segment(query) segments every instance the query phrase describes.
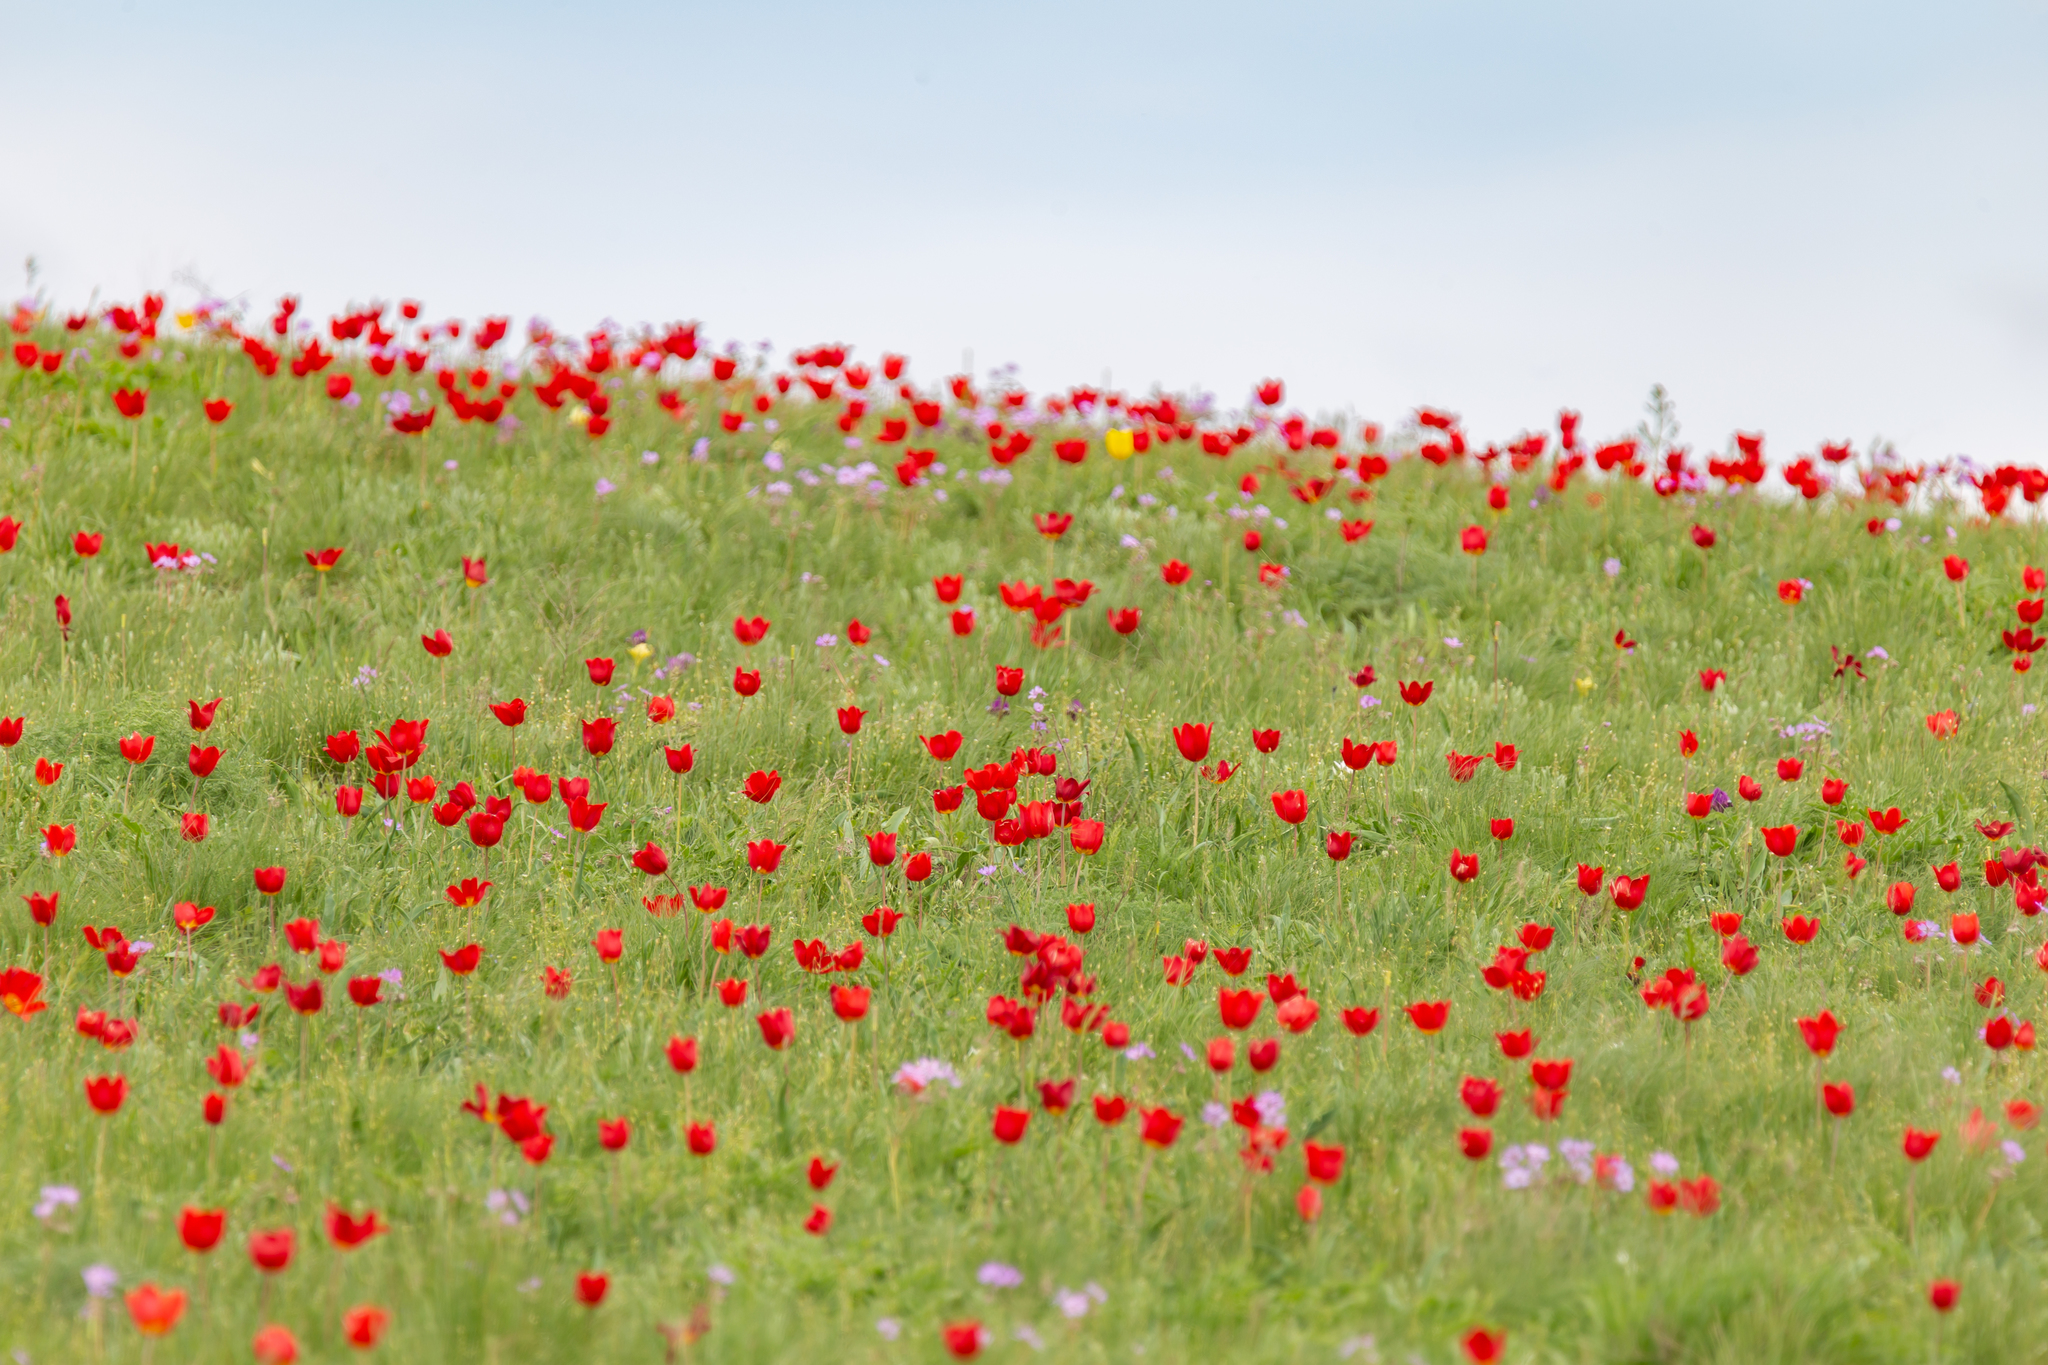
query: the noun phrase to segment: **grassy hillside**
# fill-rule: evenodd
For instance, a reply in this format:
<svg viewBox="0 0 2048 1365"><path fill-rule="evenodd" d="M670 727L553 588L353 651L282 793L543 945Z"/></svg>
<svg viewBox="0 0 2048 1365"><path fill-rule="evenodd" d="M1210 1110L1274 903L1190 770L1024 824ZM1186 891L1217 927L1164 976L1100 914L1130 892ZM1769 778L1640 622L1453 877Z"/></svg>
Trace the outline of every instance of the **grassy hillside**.
<svg viewBox="0 0 2048 1365"><path fill-rule="evenodd" d="M810 364L784 395L758 363L716 379L706 356L591 372L587 341L562 363L606 408L556 388L538 353L472 387L469 340L438 339L426 370L375 375L358 340L321 371L265 378L232 336L169 325L124 360L106 323L67 335L54 315L15 337L63 360L0 379L0 511L22 527L1 561L0 715L25 719L0 768L7 822L0 960L42 974L46 1011L1 1019L0 1342L36 1361L145 1358L123 1295L146 1281L191 1296L159 1358L240 1362L268 1323L290 1330L304 1359L342 1359L347 1309L388 1310L381 1350L405 1360L931 1360L979 1323L989 1358L1453 1361L1475 1327L1505 1332L1507 1361L2006 1360L2043 1354L2041 1132L2009 1100L2048 1101L2035 1048L1979 1040L2040 1015L2042 929L1984 863L2037 842L2043 755L2032 675L2009 666L2037 532L1948 498L1931 473L1906 505L1866 500L1851 476L1812 500L1732 486L1694 464L1667 496L1661 419L1637 438L1642 478L1532 459L1415 458L1442 430L1413 424L1290 451L1280 405L1205 414L1184 438L1112 459L1104 431L1181 430L1188 414L951 392L942 376L905 373L936 427L877 374L847 432L847 364ZM1055 760L1012 779L1021 802L1076 801L1104 840L1084 856L1069 826L1005 847L971 791L946 815L932 795L1024 748ZM401 719L432 722L394 801L324 747L351 730L366 749ZM463 1110L480 1088L546 1106L544 1153ZM494 848L432 815L460 781L512 808ZM1034 636L1000 586L1094 585ZM989 1022L1032 963L1050 996L1023 1041ZM558 794L530 804L514 769L589 780L587 835ZM1706 1012L1688 1023L1643 996L1668 969L1693 968ZM517 382L499 420L458 421L433 372L445 355L467 404ZM1555 932L1506 990L1482 975L1525 925ZM796 940L864 946L857 969L804 971ZM760 958L711 948L716 920L773 931ZM185 1207L227 1211L210 1255L180 1242ZM330 1204L389 1226L351 1251L330 1238ZM289 1268L258 1273L250 1234L295 1229ZM85 926L154 944L122 978ZM1832 1055L1816 1061L1795 1021L1828 1009L1842 1024ZM134 1022L125 1047L80 1034L79 1010ZM1263 994L1249 1029L1225 1028L1219 991ZM1169 1147L1141 1141L1142 1107L1185 1121ZM391 430L397 389L436 420L415 436ZM1307 1180L1306 1143L1344 1149L1334 1181ZM1392 766L1347 767L1344 742L1394 745ZM96 1114L85 1080L125 1077L119 1111ZM1530 1062L1570 1059L1563 1096L1534 1087ZM1490 1118L1460 1103L1465 1077L1500 1083ZM282 924L347 947L331 974ZM833 986L872 991L859 1023L835 1017ZM1443 1030L1423 1034L1403 1006L1449 1001ZM898 1070L922 1058L950 1069L913 1095ZM786 846L772 877L749 870L749 842ZM1189 722L1214 726L1199 764L1173 738ZM1907 1127L1943 1134L1923 1163L1901 1153ZM302 1015L259 972L324 995ZM794 1037L771 1050L756 1016L781 1008ZM1820 1083L1853 1085L1853 1114L1828 1116ZM1614 878L1649 878L1639 909L1618 909ZM208 1073L224 1046L248 1068L233 1088ZM999 1106L1029 1113L1021 1141L998 1141ZM1038 1084L1072 1079L1072 1109L1051 1113ZM19 896L61 893L47 933ZM383 975L379 1004L350 1004L349 981ZM1021 956L1009 925L1067 941ZM861 926L884 903L905 916L887 937ZM963 743L942 763L920 741L952 729ZM223 1027L221 1002L261 1007L253 1024ZM1928 1306L1938 1278L1961 1285L1953 1313ZM1299 791L1307 818L1283 822L1272 794ZM693 909L690 887L729 889L718 912ZM446 891L471 876L492 884L473 907ZM442 956L474 942L480 965L458 976ZM1130 1101L1122 1123L1098 1121L1095 1095ZM593 755L585 724L608 717L616 741ZM124 417L113 392L147 387L142 416ZM607 1276L601 1305L578 1303L583 1273ZM671 1065L670 1039L695 1039L695 1070ZM180 902L217 911L186 938ZM198 781L191 747L222 751Z"/></svg>

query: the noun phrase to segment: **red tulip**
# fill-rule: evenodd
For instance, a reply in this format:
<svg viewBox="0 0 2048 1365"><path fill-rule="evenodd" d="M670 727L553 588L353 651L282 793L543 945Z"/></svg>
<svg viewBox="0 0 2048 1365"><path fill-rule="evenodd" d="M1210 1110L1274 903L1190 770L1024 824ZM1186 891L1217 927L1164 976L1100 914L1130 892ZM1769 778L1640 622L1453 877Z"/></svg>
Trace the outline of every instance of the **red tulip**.
<svg viewBox="0 0 2048 1365"><path fill-rule="evenodd" d="M1442 1030L1446 1023L1450 1004L1447 1000L1415 1003L1403 1007L1414 1025L1424 1035L1432 1035Z"/></svg>
<svg viewBox="0 0 2048 1365"><path fill-rule="evenodd" d="M623 931L618 929L602 929L591 942L602 962L615 964L623 954Z"/></svg>
<svg viewBox="0 0 2048 1365"><path fill-rule="evenodd" d="M446 968L456 975L465 976L475 971L479 964L482 952L481 944L471 943L452 951L446 950L438 950Z"/></svg>
<svg viewBox="0 0 2048 1365"><path fill-rule="evenodd" d="M1277 816L1291 825L1299 825L1305 820L1307 812L1305 792L1298 790L1273 793L1271 797L1272 805Z"/></svg>
<svg viewBox="0 0 2048 1365"><path fill-rule="evenodd" d="M1639 908L1645 898L1650 877L1646 874L1632 879L1624 875L1618 875L1610 885L1609 890L1616 907L1627 913Z"/></svg>
<svg viewBox="0 0 2048 1365"><path fill-rule="evenodd" d="M1428 701L1433 691L1434 683L1430 681L1410 682L1404 681L1398 683L1398 690L1402 700L1407 704L1418 707Z"/></svg>
<svg viewBox="0 0 2048 1365"><path fill-rule="evenodd" d="M145 1282L125 1296L124 1302L138 1331L147 1339L167 1334L182 1317L188 1299L182 1290L160 1291L153 1282Z"/></svg>
<svg viewBox="0 0 2048 1365"><path fill-rule="evenodd" d="M750 647L763 639L770 628L770 622L757 615L750 621L744 618L736 618L733 625L734 636L741 645Z"/></svg>
<svg viewBox="0 0 2048 1365"><path fill-rule="evenodd" d="M188 1249L197 1253L210 1252L218 1243L224 1231L227 1210L203 1210L186 1205L181 1212L179 1223L180 1239Z"/></svg>
<svg viewBox="0 0 2048 1365"><path fill-rule="evenodd" d="M897 836L894 832L883 831L865 835L871 864L878 867L886 867L893 864L897 855Z"/></svg>
<svg viewBox="0 0 2048 1365"><path fill-rule="evenodd" d="M350 1345L362 1349L372 1349L379 1341L389 1322L390 1314L380 1307L372 1305L359 1305L346 1311L343 1316L343 1335Z"/></svg>
<svg viewBox="0 0 2048 1365"><path fill-rule="evenodd" d="M697 1039L672 1036L665 1047L665 1054L673 1070L684 1075L693 1072L698 1064L699 1053Z"/></svg>
<svg viewBox="0 0 2048 1365"><path fill-rule="evenodd" d="M1234 990L1227 988L1219 988L1219 1014L1225 1027L1236 1030L1245 1029L1253 1023L1265 998L1255 990Z"/></svg>
<svg viewBox="0 0 2048 1365"><path fill-rule="evenodd" d="M1474 1328L1461 1341L1461 1346L1468 1359L1475 1365L1491 1365L1501 1359L1505 1347L1506 1333L1489 1331L1483 1328Z"/></svg>
<svg viewBox="0 0 2048 1365"><path fill-rule="evenodd" d="M526 714L526 703L520 698L516 698L511 701L489 703L489 708L497 719L506 727L516 727L523 724Z"/></svg>
<svg viewBox="0 0 2048 1365"><path fill-rule="evenodd" d="M360 1219L354 1218L338 1205L329 1202L326 1212L326 1228L331 1241L338 1250L352 1250L372 1238L389 1230L374 1210L369 1211Z"/></svg>
<svg viewBox="0 0 2048 1365"><path fill-rule="evenodd" d="M259 1271L265 1274L276 1274L288 1268L295 1251L295 1232L291 1227L267 1231L260 1230L252 1232L248 1245L251 1261Z"/></svg>
<svg viewBox="0 0 2048 1365"><path fill-rule="evenodd" d="M942 1328L942 1340L949 1354L960 1359L970 1359L978 1355L989 1336L978 1320L945 1324Z"/></svg>
<svg viewBox="0 0 2048 1365"><path fill-rule="evenodd" d="M1163 1107L1140 1110L1141 1122L1141 1140L1148 1145L1160 1149L1171 1147L1177 1138L1186 1120Z"/></svg>
<svg viewBox="0 0 2048 1365"><path fill-rule="evenodd" d="M777 1008L758 1015L757 1020L764 1042L773 1050L783 1050L793 1038L794 1027L791 1012L786 1008Z"/></svg>
<svg viewBox="0 0 2048 1365"><path fill-rule="evenodd" d="M761 674L759 670L748 671L742 668L736 668L733 680L733 689L740 697L750 697L758 693L761 683Z"/></svg>
<svg viewBox="0 0 2048 1365"><path fill-rule="evenodd" d="M1175 728L1172 733L1177 748L1183 758L1192 763L1200 763L1209 753L1212 727L1208 724L1186 723Z"/></svg>
<svg viewBox="0 0 2048 1365"><path fill-rule="evenodd" d="M1466 854L1454 847L1450 855L1449 866L1450 873L1457 882L1466 883L1475 879L1479 873L1479 861L1476 853Z"/></svg>
<svg viewBox="0 0 2048 1365"><path fill-rule="evenodd" d="M254 869L253 878L256 890L262 895L276 895L281 893L286 879L286 869L282 867L264 867Z"/></svg>
<svg viewBox="0 0 2048 1365"><path fill-rule="evenodd" d="M1853 1087L1846 1083L1830 1083L1824 1083L1822 1088L1824 1105L1830 1114L1838 1118L1848 1117L1853 1111L1855 1102Z"/></svg>
<svg viewBox="0 0 2048 1365"><path fill-rule="evenodd" d="M1477 1161L1484 1160L1490 1153L1493 1137L1492 1130L1485 1128L1461 1128L1458 1133L1458 1139L1461 1152L1468 1160Z"/></svg>
<svg viewBox="0 0 2048 1365"><path fill-rule="evenodd" d="M778 868L781 857L787 846L766 839L747 843L747 858L750 869L761 875L772 875Z"/></svg>
<svg viewBox="0 0 2048 1365"><path fill-rule="evenodd" d="M608 1276L601 1273L578 1273L575 1283L575 1295L577 1302L589 1308L600 1306L606 1296L609 1285Z"/></svg>
<svg viewBox="0 0 2048 1365"><path fill-rule="evenodd" d="M1496 1112L1501 1096L1501 1088L1497 1082L1489 1078L1466 1076L1461 1083L1459 1095L1461 1101L1475 1117L1488 1118Z"/></svg>
<svg viewBox="0 0 2048 1365"><path fill-rule="evenodd" d="M716 1142L715 1126L708 1123L701 1124L693 1122L687 1125L686 1132L687 1146L692 1154L702 1156L709 1155L715 1150Z"/></svg>
<svg viewBox="0 0 2048 1365"><path fill-rule="evenodd" d="M1939 1131L1921 1131L1908 1126L1905 1130L1902 1145L1902 1150L1909 1161L1917 1163L1926 1159L1942 1136Z"/></svg>

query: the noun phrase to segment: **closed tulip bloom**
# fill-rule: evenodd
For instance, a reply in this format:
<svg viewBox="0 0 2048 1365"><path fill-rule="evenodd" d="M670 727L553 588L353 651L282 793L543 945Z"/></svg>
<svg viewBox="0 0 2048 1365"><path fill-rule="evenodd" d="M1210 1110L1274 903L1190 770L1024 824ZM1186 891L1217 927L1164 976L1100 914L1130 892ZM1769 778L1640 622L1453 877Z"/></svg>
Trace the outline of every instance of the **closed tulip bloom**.
<svg viewBox="0 0 2048 1365"><path fill-rule="evenodd" d="M611 717L603 717L583 722L581 728L584 747L592 756L603 756L612 750L616 735L616 723Z"/></svg>
<svg viewBox="0 0 2048 1365"><path fill-rule="evenodd" d="M870 863L878 867L885 867L893 864L897 856L897 836L894 832L883 831L865 835Z"/></svg>
<svg viewBox="0 0 2048 1365"><path fill-rule="evenodd" d="M132 764L140 764L148 760L153 750L154 736L144 736L136 732L119 740L119 749L123 758Z"/></svg>
<svg viewBox="0 0 2048 1365"><path fill-rule="evenodd" d="M663 1051L673 1070L681 1074L688 1074L694 1071L698 1064L699 1053L697 1040L693 1037L671 1036Z"/></svg>
<svg viewBox="0 0 2048 1365"><path fill-rule="evenodd" d="M1272 793L1271 800L1275 814L1284 821L1292 825L1298 825L1305 820L1307 812L1305 792L1297 790Z"/></svg>
<svg viewBox="0 0 2048 1365"><path fill-rule="evenodd" d="M761 683L761 674L759 670L751 671L736 667L733 680L733 689L740 697L751 697L758 693Z"/></svg>
<svg viewBox="0 0 2048 1365"><path fill-rule="evenodd" d="M1929 1287L1929 1303L1937 1311L1945 1314L1953 1309L1959 1297L1961 1287L1955 1280L1939 1279L1932 1282ZM1951 578L1959 578L1960 575L1952 573Z"/></svg>
<svg viewBox="0 0 2048 1365"><path fill-rule="evenodd" d="M1141 1108L1141 1140L1147 1145L1161 1149L1171 1147L1176 1140L1186 1120L1163 1107L1148 1109Z"/></svg>
<svg viewBox="0 0 2048 1365"><path fill-rule="evenodd" d="M252 1231L248 1245L251 1261L263 1274L276 1274L288 1268L295 1251L295 1231L290 1228Z"/></svg>
<svg viewBox="0 0 2048 1365"><path fill-rule="evenodd" d="M1265 998L1254 989L1234 990L1227 988L1219 988L1219 1014L1225 1027L1236 1030L1248 1028L1255 1020Z"/></svg>
<svg viewBox="0 0 2048 1365"><path fill-rule="evenodd" d="M359 1349L369 1349L377 1345L390 1320L388 1311L374 1305L359 1305L346 1311L343 1316L343 1336L349 1344Z"/></svg>
<svg viewBox="0 0 2048 1365"><path fill-rule="evenodd" d="M1743 800L1753 802L1760 799L1763 795L1763 789L1756 781L1746 774L1739 776L1737 791Z"/></svg>
<svg viewBox="0 0 2048 1365"><path fill-rule="evenodd" d="M1192 763L1199 763L1209 755L1212 727L1207 724L1186 723L1175 728L1172 733L1177 748L1183 758Z"/></svg>
<svg viewBox="0 0 2048 1365"><path fill-rule="evenodd" d="M777 1008L758 1015L757 1020L764 1042L771 1050L783 1050L793 1038L794 1027L792 1013L786 1008Z"/></svg>
<svg viewBox="0 0 2048 1365"><path fill-rule="evenodd" d="M614 660L610 658L591 658L584 661L589 679L593 685L602 687L610 684L614 671Z"/></svg>
<svg viewBox="0 0 2048 1365"><path fill-rule="evenodd" d="M1105 826L1099 821L1084 819L1072 820L1069 826L1070 844L1077 853L1084 855L1092 855L1101 849L1105 835Z"/></svg>
<svg viewBox="0 0 2048 1365"><path fill-rule="evenodd" d="M1513 837L1515 827L1513 818L1495 818L1490 821L1490 831L1493 838L1498 841L1507 841Z"/></svg>
<svg viewBox="0 0 2048 1365"><path fill-rule="evenodd" d="M110 1115L119 1111L130 1089L124 1075L89 1077L84 1083L85 1093L91 1107L100 1114Z"/></svg>
<svg viewBox="0 0 2048 1365"><path fill-rule="evenodd" d="M1458 1141L1461 1152L1468 1160L1475 1161L1484 1160L1490 1153L1494 1135L1489 1128L1461 1128L1458 1133Z"/></svg>
<svg viewBox="0 0 2048 1365"><path fill-rule="evenodd" d="M1942 1136L1939 1131L1924 1131L1915 1129L1909 1126L1904 1131L1902 1150L1908 1160L1917 1163L1926 1159Z"/></svg>
<svg viewBox="0 0 2048 1365"><path fill-rule="evenodd" d="M1479 861L1476 853L1465 853L1454 847L1450 855L1449 869L1454 880L1460 883L1466 883L1476 879L1479 873Z"/></svg>
<svg viewBox="0 0 2048 1365"><path fill-rule="evenodd" d="M1403 1007L1417 1029L1426 1035L1431 1035L1441 1031L1446 1023L1451 1002L1444 1001L1414 1003Z"/></svg>
<svg viewBox="0 0 2048 1365"><path fill-rule="evenodd" d="M992 1130L994 1137L1006 1145L1014 1144L1023 1138L1031 1116L1028 1110L1000 1105L995 1109Z"/></svg>
<svg viewBox="0 0 2048 1365"><path fill-rule="evenodd" d="M180 1212L179 1233L182 1242L190 1250L197 1253L210 1252L218 1243L223 1233L226 1220L226 1210L204 1210L187 1206Z"/></svg>
<svg viewBox="0 0 2048 1365"><path fill-rule="evenodd" d="M457 975L465 976L475 971L480 962L482 951L481 945L472 943L454 950L438 950L443 961L448 970Z"/></svg>
<svg viewBox="0 0 2048 1365"><path fill-rule="evenodd" d="M1953 861L1944 866L1932 868L1938 886L1945 893L1954 893L1960 887L1960 874L1958 864Z"/></svg>
<svg viewBox="0 0 2048 1365"><path fill-rule="evenodd" d="M454 647L452 639L445 629L438 629L431 635L422 635L420 639L423 647L430 656L437 658L444 658L450 655Z"/></svg>
<svg viewBox="0 0 2048 1365"><path fill-rule="evenodd" d="M494 702L489 704L490 709L496 718L507 727L516 727L524 723L527 707L523 699L516 698L508 702Z"/></svg>
<svg viewBox="0 0 2048 1365"><path fill-rule="evenodd" d="M147 1338L167 1334L182 1317L188 1299L182 1290L160 1291L154 1283L146 1282L125 1296L125 1304L138 1331Z"/></svg>
<svg viewBox="0 0 2048 1365"><path fill-rule="evenodd" d="M603 962L612 963L619 960L623 951L623 932L618 929L605 929L600 931L592 941L592 945Z"/></svg>
<svg viewBox="0 0 2048 1365"><path fill-rule="evenodd" d="M750 869L761 875L771 875L777 870L782 855L786 850L786 846L767 840L750 842L747 846L747 858Z"/></svg>
<svg viewBox="0 0 2048 1365"><path fill-rule="evenodd" d="M1855 1102L1853 1087L1846 1083L1827 1082L1823 1086L1823 1102L1828 1112L1838 1118L1848 1117L1853 1111Z"/></svg>

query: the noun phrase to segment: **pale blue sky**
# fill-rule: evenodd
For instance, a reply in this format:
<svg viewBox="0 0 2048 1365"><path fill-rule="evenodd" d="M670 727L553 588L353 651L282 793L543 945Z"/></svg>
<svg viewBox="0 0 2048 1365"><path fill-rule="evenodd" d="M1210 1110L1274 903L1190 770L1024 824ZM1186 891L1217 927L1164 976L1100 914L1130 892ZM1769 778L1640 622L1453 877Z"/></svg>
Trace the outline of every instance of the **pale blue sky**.
<svg viewBox="0 0 2048 1365"><path fill-rule="evenodd" d="M1027 384L1207 385L1234 402L1262 374L1282 375L1305 407L1394 419L1424 401L1461 411L1481 436L1505 435L1575 405L1597 433L1631 424L1652 381L1671 387L1690 441L1719 446L1733 427L1764 428L1779 455L1834 437L1890 436L1910 457L2042 460L2048 445L2048 4L1038 4L360 4L309 14L276 4L0 0L9 132L0 141L0 262L36 253L62 302L167 283L180 271L263 302L290 287L316 308L413 293L434 313L541 312L562 325L701 317L711 337L905 350L926 381L960 365L1017 362Z"/></svg>

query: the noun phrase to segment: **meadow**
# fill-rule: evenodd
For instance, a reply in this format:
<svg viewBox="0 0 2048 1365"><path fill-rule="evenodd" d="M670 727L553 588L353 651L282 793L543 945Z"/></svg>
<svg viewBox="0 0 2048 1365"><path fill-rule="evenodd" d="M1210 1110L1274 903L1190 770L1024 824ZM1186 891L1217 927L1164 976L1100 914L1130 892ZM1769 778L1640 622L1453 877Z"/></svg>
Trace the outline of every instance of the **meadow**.
<svg viewBox="0 0 2048 1365"><path fill-rule="evenodd" d="M715 350L686 328L560 339L362 311L328 321L138 304L74 315L22 305L0 389L0 796L7 814L0 921L0 1344L21 1361L777 1360L2012 1361L2048 1357L2034 1026L2048 962L2033 848L2046 765L2030 670L2043 587L2034 475L1904 465L1887 448L1691 453L1660 394L1635 432L1475 433L1427 408L1376 425L1294 418L1279 384L1237 399L1024 389L825 345L787 356Z"/></svg>

